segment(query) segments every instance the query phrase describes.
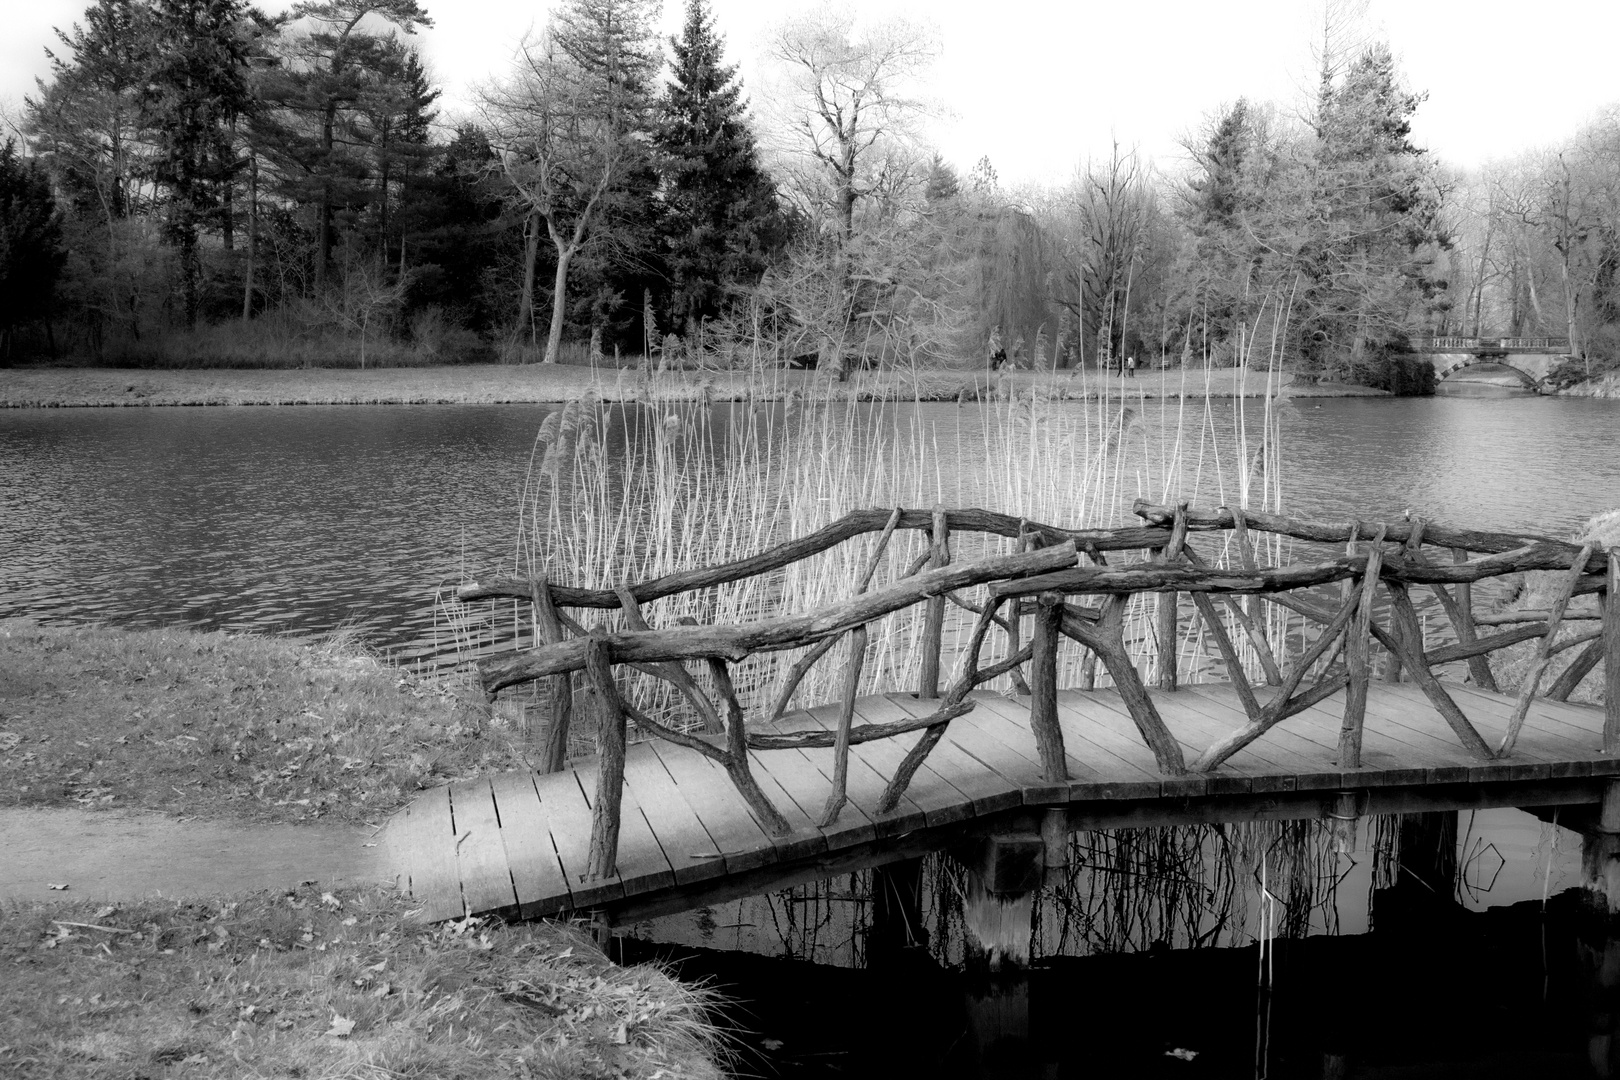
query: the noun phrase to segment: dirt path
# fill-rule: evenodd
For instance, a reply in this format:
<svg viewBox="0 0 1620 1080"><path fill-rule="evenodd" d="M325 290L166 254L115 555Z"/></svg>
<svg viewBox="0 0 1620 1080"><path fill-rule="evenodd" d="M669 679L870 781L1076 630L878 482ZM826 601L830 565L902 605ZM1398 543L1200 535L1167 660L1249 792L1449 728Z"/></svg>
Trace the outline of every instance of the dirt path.
<svg viewBox="0 0 1620 1080"><path fill-rule="evenodd" d="M391 880L382 833L349 826L248 826L209 821L181 820L152 812L0 807L0 900L97 899L125 900L160 895L166 897L212 896L291 886L313 879L324 885ZM49 889L49 885L68 885L66 891Z"/></svg>

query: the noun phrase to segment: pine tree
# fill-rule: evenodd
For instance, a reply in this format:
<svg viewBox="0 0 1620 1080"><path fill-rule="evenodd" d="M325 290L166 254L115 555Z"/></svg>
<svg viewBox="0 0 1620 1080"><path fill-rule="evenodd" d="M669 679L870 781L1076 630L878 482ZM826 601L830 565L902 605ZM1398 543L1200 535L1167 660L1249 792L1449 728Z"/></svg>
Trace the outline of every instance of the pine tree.
<svg viewBox="0 0 1620 1080"><path fill-rule="evenodd" d="M152 42L150 8L136 0L99 0L84 12L84 23L55 33L70 55L60 56L47 49L53 76L27 104L31 142L66 193L85 210L110 222L126 218L132 211L134 177L143 165L139 99L150 63L149 52Z"/></svg>
<svg viewBox="0 0 1620 1080"><path fill-rule="evenodd" d="M1390 350L1436 306L1445 303L1444 282L1435 271L1438 253L1449 243L1439 225L1439 204L1427 159L1410 140L1410 119L1425 97L1402 89L1394 59L1386 44L1369 47L1350 65L1340 84L1325 87L1317 118L1312 209L1300 261L1305 275L1303 343L1306 361L1354 378L1382 382Z"/></svg>
<svg viewBox="0 0 1620 1080"><path fill-rule="evenodd" d="M9 363L12 351L12 341L16 328L48 314L55 282L66 257L61 242L61 224L46 174L36 163L20 158L11 139L0 145L0 364Z"/></svg>
<svg viewBox="0 0 1620 1080"><path fill-rule="evenodd" d="M201 276L197 235L222 206L221 189L230 183L236 157L231 145L234 122L252 106L246 78L246 55L240 32L247 13L244 0L158 0L153 17L152 64L142 99L143 111L156 143L153 177L168 190L162 233L178 253L184 316L188 327L196 322Z"/></svg>
<svg viewBox="0 0 1620 1080"><path fill-rule="evenodd" d="M367 206L373 193L370 166L358 151L371 140L361 105L375 89L393 37L376 29L380 21L409 34L433 24L416 0L305 0L292 8L291 19L309 21L313 27L306 35L285 39L285 64L265 86L266 108L257 137L280 176L283 197L314 206L314 283L317 293L323 290L342 212L352 216Z"/></svg>
<svg viewBox="0 0 1620 1080"><path fill-rule="evenodd" d="M429 143L431 125L437 114L432 107L440 92L431 86L418 52L393 38L382 43L361 107L366 117L367 134L373 159L372 170L376 184L372 207L378 250L386 262L393 242L406 243L398 226L396 209L411 197L410 185L424 172L434 152Z"/></svg>
<svg viewBox="0 0 1620 1080"><path fill-rule="evenodd" d="M786 230L771 180L762 168L735 66L723 64L724 39L717 34L706 0L688 0L682 34L670 40L674 68L661 103L658 142L664 185L663 249L671 288L670 309L690 333L700 319L719 313L729 284L756 281Z"/></svg>
<svg viewBox="0 0 1620 1080"><path fill-rule="evenodd" d="M449 144L437 149L432 167L408 186L406 199L399 208L400 234L409 237L411 265L410 303L414 306L438 305L449 323L479 331L495 329L496 316L487 278L498 259L499 247L513 223L503 216L501 199L488 177L495 157L485 131L464 123Z"/></svg>

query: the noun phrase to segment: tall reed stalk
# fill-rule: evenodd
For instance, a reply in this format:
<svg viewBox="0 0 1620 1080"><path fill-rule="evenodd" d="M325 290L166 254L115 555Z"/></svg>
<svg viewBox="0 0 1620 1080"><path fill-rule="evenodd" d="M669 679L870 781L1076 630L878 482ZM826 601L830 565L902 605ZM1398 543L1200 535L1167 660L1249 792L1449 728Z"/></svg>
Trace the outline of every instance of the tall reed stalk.
<svg viewBox="0 0 1620 1080"><path fill-rule="evenodd" d="M828 392L780 396L763 382L757 397L733 404L575 401L547 417L538 435L524 486L516 558L516 571L575 586L611 588L682 569L740 558L825 525L855 509L977 506L1065 527L1099 527L1123 523L1135 498L1277 506L1278 422L1269 391L1257 416L1241 401L1128 398L1103 381L1098 390L1054 380L985 404L841 400ZM654 602L643 614L655 628L688 617L703 623L727 624L808 611L849 596L877 541L868 536L762 577ZM921 609L898 612L873 625L861 693L913 686L920 668ZM798 653L750 656L736 675L748 707L769 704ZM667 719L688 720L672 687L625 669L626 689L637 704ZM908 532L896 536L880 561L874 588L899 577L926 548L926 536ZM834 701L841 676L833 652L799 687L797 704ZM952 559L960 562L1011 547L1003 537L953 536ZM966 637L967 616L953 608L948 615L946 645ZM1073 647L1062 650L1060 679L1076 678L1083 658ZM623 626L618 612L585 612L586 625ZM1149 663L1155 646L1146 633L1134 635ZM1268 392L1274 385L1275 351L1265 366Z"/></svg>

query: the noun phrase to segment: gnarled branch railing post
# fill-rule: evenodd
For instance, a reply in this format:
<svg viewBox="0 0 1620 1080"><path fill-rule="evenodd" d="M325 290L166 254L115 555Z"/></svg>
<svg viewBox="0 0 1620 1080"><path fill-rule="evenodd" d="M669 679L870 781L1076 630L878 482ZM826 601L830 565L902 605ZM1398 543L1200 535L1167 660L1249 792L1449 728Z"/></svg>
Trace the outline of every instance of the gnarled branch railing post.
<svg viewBox="0 0 1620 1080"><path fill-rule="evenodd" d="M598 769L592 813L591 837L587 862L589 875L594 878L611 877L617 873L616 862L620 828L626 745L626 721L613 680L608 650L601 636L593 635L586 639L586 671L595 691L596 706Z"/></svg>
<svg viewBox="0 0 1620 1080"><path fill-rule="evenodd" d="M1157 684L1159 689L1172 692L1177 688L1178 618L1179 595L1175 590L1159 593L1156 634L1158 654ZM1160 561L1168 565L1179 560L1187 536L1186 501L1176 505L1170 539L1160 555Z"/></svg>
<svg viewBox="0 0 1620 1080"><path fill-rule="evenodd" d="M737 696L726 661L718 657L709 657L708 662L715 687L727 707L726 728L727 753L722 762L734 786L759 819L759 824L772 836L785 836L792 830L787 821L759 786L750 769L744 711Z"/></svg>
<svg viewBox="0 0 1620 1080"><path fill-rule="evenodd" d="M568 740L573 708L572 673L562 673L551 679L551 707L541 759L541 771L545 773L559 772L566 766ZM548 645L560 643L564 636L557 610L552 601L548 582L543 575L531 581L531 595L537 636Z"/></svg>
<svg viewBox="0 0 1620 1080"><path fill-rule="evenodd" d="M1058 650L1063 602L1061 595L1054 592L1044 592L1038 595L1032 642L1030 717L1031 725L1045 780L1059 782L1069 780L1063 736L1058 717L1057 692Z"/></svg>
<svg viewBox="0 0 1620 1080"><path fill-rule="evenodd" d="M1498 754L1503 757L1511 755L1553 649L1569 601L1584 572L1587 563L1596 545L1588 541L1583 547L1566 574L1560 581L1549 612L1546 635L1539 644L1530 666L1523 678L1523 683Z"/></svg>
<svg viewBox="0 0 1620 1080"><path fill-rule="evenodd" d="M1339 744L1339 764L1342 769L1360 768L1366 702L1370 680L1369 640L1376 588L1380 578L1384 530L1380 530L1369 546L1366 569L1363 574L1346 652L1347 683L1346 702Z"/></svg>
<svg viewBox="0 0 1620 1080"><path fill-rule="evenodd" d="M919 690L919 696L924 699L938 699L941 656L943 647L943 626L946 598L942 594L928 598L925 611ZM930 548L928 565L935 570L950 563L948 518L943 508L936 507L932 514Z"/></svg>

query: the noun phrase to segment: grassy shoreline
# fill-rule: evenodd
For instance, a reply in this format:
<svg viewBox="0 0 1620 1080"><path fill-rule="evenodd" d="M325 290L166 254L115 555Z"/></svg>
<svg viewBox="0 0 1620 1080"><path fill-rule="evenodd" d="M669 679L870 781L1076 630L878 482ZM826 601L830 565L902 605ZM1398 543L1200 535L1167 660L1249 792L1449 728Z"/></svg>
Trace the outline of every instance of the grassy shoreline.
<svg viewBox="0 0 1620 1080"><path fill-rule="evenodd" d="M526 748L518 724L483 704L480 694L453 681L432 682L409 675L340 640L314 645L288 639L176 629L118 630L95 626L43 626L24 620L0 620L0 806L140 809L260 824L377 823L424 788L475 774L525 767Z"/></svg>
<svg viewBox="0 0 1620 1080"><path fill-rule="evenodd" d="M49 901L0 897L0 1075L19 1078L340 1076L592 1078L721 1077L727 1037L713 1015L717 997L651 966L615 966L576 928L548 921L509 925L485 918L425 927L393 886L302 886L264 892L188 880L178 868L162 892L187 898L107 901L66 893ZM455 778L526 767L524 740L513 717L452 680L433 684L389 667L340 638L323 644L180 629L133 631L0 621L0 804L94 812L127 807L243 825L380 822L419 790ZM114 842L137 842L125 827Z"/></svg>
<svg viewBox="0 0 1620 1080"><path fill-rule="evenodd" d="M720 1079L726 1036L713 1022L714 993L683 984L653 965L616 966L575 928L546 922L509 925L476 919L424 927L390 888L336 889L305 887L200 901L151 900L103 905L96 902L0 904L0 1074L16 1080L211 1077L253 1079L273 1076L581 1080Z"/></svg>
<svg viewBox="0 0 1620 1080"><path fill-rule="evenodd" d="M869 397L950 401L1048 392L1077 399L1103 394L1136 397L1261 397L1266 391L1265 375L1228 369L1144 372L1131 379L1095 373L937 371L913 377L903 373L862 374L842 385L820 372L772 372L760 377L734 372L669 372L646 376L636 370L534 365L470 365L462 366L358 369L140 369L45 367L0 369L0 408L250 405L465 404L560 403L593 393L605 400L769 400L812 391L833 399ZM1389 396L1382 390L1344 384L1294 384L1291 375L1280 378L1284 397Z"/></svg>

